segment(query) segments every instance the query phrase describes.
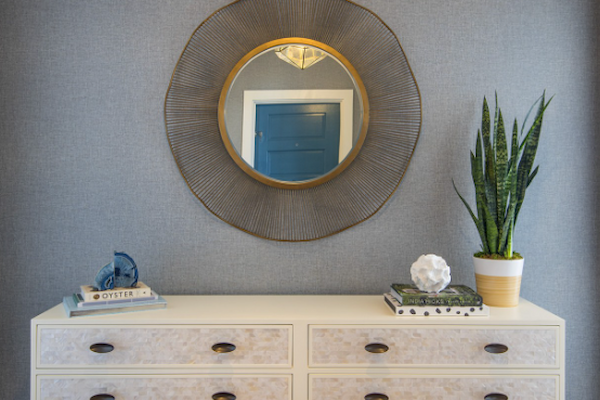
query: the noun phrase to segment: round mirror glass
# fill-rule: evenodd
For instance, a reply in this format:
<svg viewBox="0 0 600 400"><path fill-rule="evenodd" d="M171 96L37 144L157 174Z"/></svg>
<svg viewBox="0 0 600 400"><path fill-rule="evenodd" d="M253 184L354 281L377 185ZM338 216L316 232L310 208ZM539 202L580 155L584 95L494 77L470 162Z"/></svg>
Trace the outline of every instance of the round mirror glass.
<svg viewBox="0 0 600 400"><path fill-rule="evenodd" d="M231 72L223 89L219 105L219 126L223 140L230 154L239 166L254 178L271 186L289 188L303 188L315 186L335 177L352 161L358 152L366 134L368 123L368 108L366 92L359 76L351 65L342 55L323 43L301 38L288 38L266 43L246 55Z"/></svg>

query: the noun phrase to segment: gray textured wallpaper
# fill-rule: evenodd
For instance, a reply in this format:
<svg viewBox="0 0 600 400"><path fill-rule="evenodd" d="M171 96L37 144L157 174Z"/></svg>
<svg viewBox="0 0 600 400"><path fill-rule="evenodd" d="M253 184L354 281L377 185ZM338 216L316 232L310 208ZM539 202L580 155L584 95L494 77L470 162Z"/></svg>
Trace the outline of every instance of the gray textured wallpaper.
<svg viewBox="0 0 600 400"><path fill-rule="evenodd" d="M516 231L516 248L527 257L521 295L567 319L567 393L569 399L592 399L599 392L600 349L597 345L600 328L597 260L600 223L599 133L598 6L595 0L454 0L355 0L378 14L397 35L408 57L422 94L423 120L421 135L411 163L397 192L372 219L332 237L308 243L283 243L261 240L231 227L208 212L186 186L171 155L164 128L163 103L173 69L190 35L205 18L229 1L151 0L9 0L0 2L0 314L0 391L2 399L26 399L29 395L29 320L94 278L96 271L111 259L113 250L127 251L139 264L142 279L162 294L291 294L378 294L386 291L390 282L408 280L410 264L422 253L437 253L452 266L453 282L474 285L470 256L479 247L475 230L450 181L470 195L469 154L479 122L483 95L492 101L496 90L506 119L522 118L544 89L555 97L546 115L538 160L541 170L530 189Z"/></svg>

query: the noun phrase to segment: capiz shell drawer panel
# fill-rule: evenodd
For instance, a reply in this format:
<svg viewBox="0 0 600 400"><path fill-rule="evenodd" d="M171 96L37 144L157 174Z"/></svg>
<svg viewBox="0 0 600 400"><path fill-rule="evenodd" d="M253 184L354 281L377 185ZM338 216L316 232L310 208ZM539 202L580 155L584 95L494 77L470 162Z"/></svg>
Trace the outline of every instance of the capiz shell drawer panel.
<svg viewBox="0 0 600 400"><path fill-rule="evenodd" d="M117 366L121 367L160 366L168 365L187 366L199 365L253 367L290 367L292 363L292 326L284 325L219 326L179 325L161 326L157 325L117 326L95 325L75 326L38 326L38 344L37 363L39 368Z"/></svg>
<svg viewBox="0 0 600 400"><path fill-rule="evenodd" d="M502 366L506 367L525 366L533 366L545 368L558 368L559 328L554 326L540 327L458 326L397 325L393 326L326 326L312 325L310 329L310 366L425 366L429 365L460 366Z"/></svg>
<svg viewBox="0 0 600 400"><path fill-rule="evenodd" d="M291 375L258 375L222 376L200 375L175 376L163 375L131 376L60 376L42 375L37 378L39 391L37 399L42 400L72 400L109 399L127 400L132 399L153 400L212 399L214 394L218 398L227 399L230 394L241 400L291 400Z"/></svg>
<svg viewBox="0 0 600 400"><path fill-rule="evenodd" d="M557 400L560 392L558 387L559 383L559 376L466 376L462 375L446 376L419 376L415 375L390 377L378 377L358 375L342 375L338 376L318 375L311 375L310 379L309 400L342 400L355 399L359 400L380 399L398 400L403 399L468 400L500 399L521 400Z"/></svg>

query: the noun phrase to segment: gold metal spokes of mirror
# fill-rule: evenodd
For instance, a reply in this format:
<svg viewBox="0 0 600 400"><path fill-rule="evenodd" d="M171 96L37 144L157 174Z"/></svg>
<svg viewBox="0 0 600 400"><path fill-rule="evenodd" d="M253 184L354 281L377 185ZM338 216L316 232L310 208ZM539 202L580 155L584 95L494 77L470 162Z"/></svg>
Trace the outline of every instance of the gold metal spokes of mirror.
<svg viewBox="0 0 600 400"><path fill-rule="evenodd" d="M270 186L287 189L304 189L322 184L339 175L355 158L359 152L367 134L369 119L369 107L366 89L357 71L345 57L330 46L315 40L297 37L288 37L267 42L257 47L242 57L229 74L221 92L218 109L218 119L221 136L229 155L241 169L253 178Z"/></svg>
<svg viewBox="0 0 600 400"><path fill-rule="evenodd" d="M412 157L421 130L421 100L417 83L396 35L375 13L349 0L236 0L217 10L198 26L185 46L175 68L166 94L164 112L167 137L176 165L189 189L212 214L240 230L265 239L283 241L309 241L333 235L361 223L377 213L398 188ZM264 58L269 58L299 75L322 70L330 64L338 65L338 74L353 82L352 93L353 108L360 111L352 117L353 126L350 150L341 152L334 166L317 176L288 179L277 175L263 174L260 166L250 166L254 157L248 157L239 132L244 118L241 104L235 105L241 96L236 91L239 83L254 79L251 70L261 66ZM244 90L251 97L264 88L247 86ZM262 125L254 123L260 128L251 132L250 140L260 138ZM326 88L343 91L349 88L336 86ZM310 79L327 76L322 71ZM248 119L257 118L253 111ZM272 80L280 79L270 74Z"/></svg>

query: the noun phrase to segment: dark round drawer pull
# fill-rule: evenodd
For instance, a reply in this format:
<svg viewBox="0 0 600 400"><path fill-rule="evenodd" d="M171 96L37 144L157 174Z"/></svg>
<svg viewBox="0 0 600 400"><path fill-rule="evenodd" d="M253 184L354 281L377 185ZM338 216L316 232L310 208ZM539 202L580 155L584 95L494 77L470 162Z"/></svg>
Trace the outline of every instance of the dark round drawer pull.
<svg viewBox="0 0 600 400"><path fill-rule="evenodd" d="M504 394L500 393L490 393L484 397L484 400L508 400L508 396Z"/></svg>
<svg viewBox="0 0 600 400"><path fill-rule="evenodd" d="M506 353L509 349L507 345L496 343L487 344L484 348L486 352L493 354L499 354Z"/></svg>
<svg viewBox="0 0 600 400"><path fill-rule="evenodd" d="M104 353L108 353L113 351L114 350L114 346L110 344L106 343L95 343L90 346L90 350L94 352L103 354Z"/></svg>
<svg viewBox="0 0 600 400"><path fill-rule="evenodd" d="M233 394L228 392L219 392L214 394L213 393L212 398L214 400L235 400L236 398L237 397Z"/></svg>
<svg viewBox="0 0 600 400"><path fill-rule="evenodd" d="M380 393L370 393L365 396L365 400L389 400L389 398L387 395Z"/></svg>
<svg viewBox="0 0 600 400"><path fill-rule="evenodd" d="M371 353L384 353L388 351L390 347L385 344L381 343L370 343L365 346L365 350Z"/></svg>
<svg viewBox="0 0 600 400"><path fill-rule="evenodd" d="M115 397L109 394L98 394L91 397L90 400L115 400Z"/></svg>
<svg viewBox="0 0 600 400"><path fill-rule="evenodd" d="M236 349L236 345L229 343L223 342L221 343L217 343L212 346L212 350L215 352L220 353L227 353L232 352Z"/></svg>

